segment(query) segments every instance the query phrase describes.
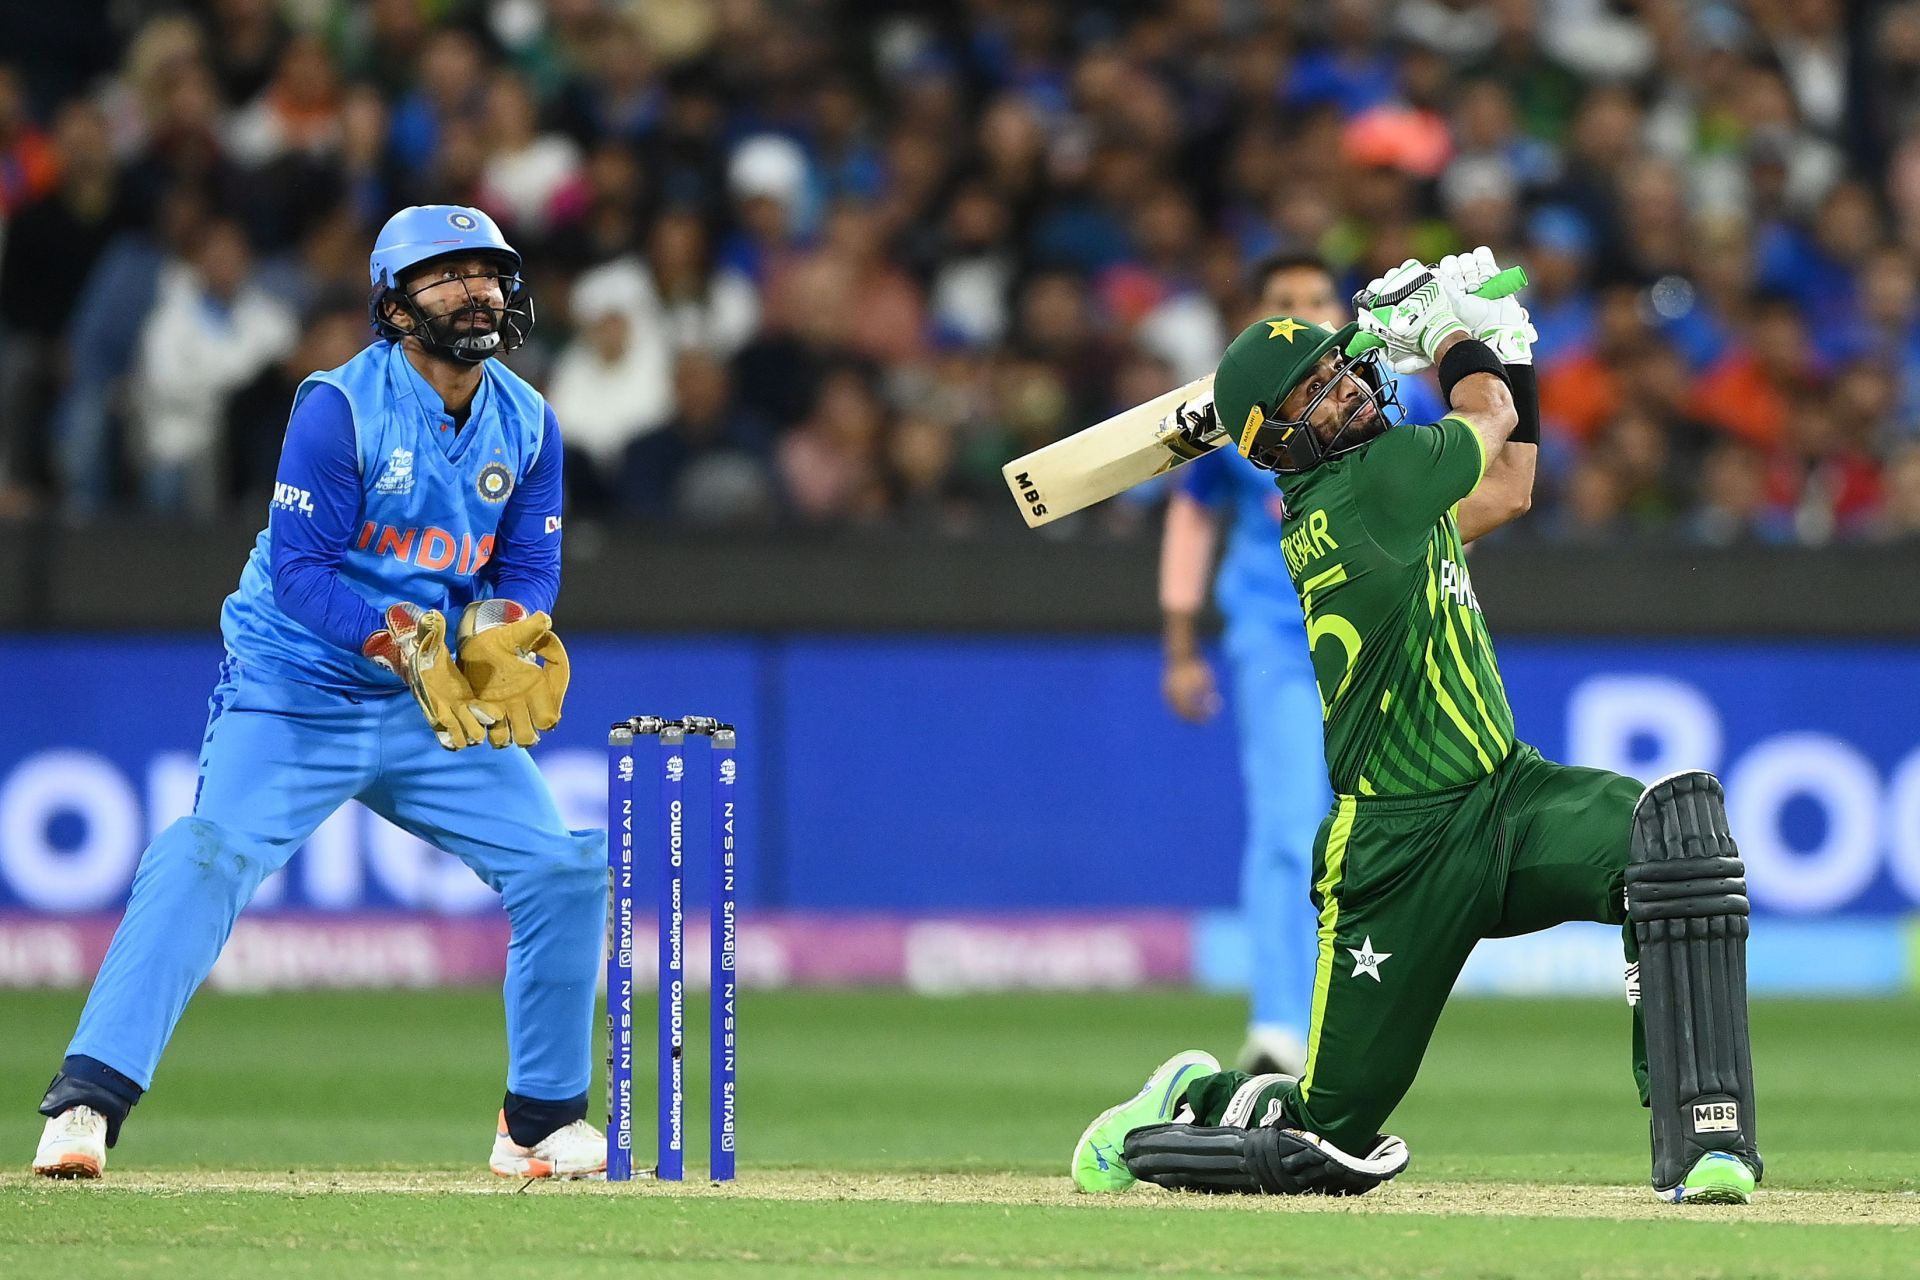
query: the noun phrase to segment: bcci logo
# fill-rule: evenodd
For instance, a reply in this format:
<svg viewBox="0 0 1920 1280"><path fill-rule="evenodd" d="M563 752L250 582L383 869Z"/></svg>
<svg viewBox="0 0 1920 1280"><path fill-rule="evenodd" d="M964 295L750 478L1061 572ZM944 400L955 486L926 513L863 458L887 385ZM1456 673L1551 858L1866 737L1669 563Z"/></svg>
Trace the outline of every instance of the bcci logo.
<svg viewBox="0 0 1920 1280"><path fill-rule="evenodd" d="M477 480L477 490L481 498L490 503L502 503L512 492L514 485L512 474L506 466L498 462L490 463L481 470Z"/></svg>
<svg viewBox="0 0 1920 1280"><path fill-rule="evenodd" d="M669 781L677 783L682 781L684 777L684 761L682 756L675 755L669 757L666 764L666 776Z"/></svg>
<svg viewBox="0 0 1920 1280"><path fill-rule="evenodd" d="M633 759L631 755L624 755L619 758L617 767L619 781L624 783L633 781Z"/></svg>
<svg viewBox="0 0 1920 1280"><path fill-rule="evenodd" d="M465 232L472 232L478 228L478 221L471 214L462 211L449 214L448 221L455 229Z"/></svg>
<svg viewBox="0 0 1920 1280"><path fill-rule="evenodd" d="M723 761L720 768L720 781L725 785L731 785L735 783L737 772L737 765L735 760L730 758Z"/></svg>

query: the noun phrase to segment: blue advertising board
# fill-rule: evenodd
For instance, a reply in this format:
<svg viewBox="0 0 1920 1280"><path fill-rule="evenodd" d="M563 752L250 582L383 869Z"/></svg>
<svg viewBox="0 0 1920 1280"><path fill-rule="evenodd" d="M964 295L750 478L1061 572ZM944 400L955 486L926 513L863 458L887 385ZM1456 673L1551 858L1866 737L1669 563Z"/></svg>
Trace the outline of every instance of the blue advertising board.
<svg viewBox="0 0 1920 1280"><path fill-rule="evenodd" d="M911 912L1231 907L1239 885L1240 779L1230 722L1186 726L1160 704L1158 649L1147 639L617 637L569 636L576 672L565 723L536 751L572 824L603 821L605 724L616 715L714 713L739 723L744 815L743 900L748 907ZM1920 904L1920 645L1506 643L1502 663L1522 734L1553 758L1611 767L1646 779L1682 767L1710 767L1724 777L1758 912L1787 916L1904 915ZM13 690L0 751L0 911L75 914L117 910L145 842L192 803L197 748L220 652L213 637L0 637L0 661L36 677ZM353 807L323 826L287 870L264 886L260 906L353 911L408 909L458 914L490 909L494 898L464 868Z"/></svg>

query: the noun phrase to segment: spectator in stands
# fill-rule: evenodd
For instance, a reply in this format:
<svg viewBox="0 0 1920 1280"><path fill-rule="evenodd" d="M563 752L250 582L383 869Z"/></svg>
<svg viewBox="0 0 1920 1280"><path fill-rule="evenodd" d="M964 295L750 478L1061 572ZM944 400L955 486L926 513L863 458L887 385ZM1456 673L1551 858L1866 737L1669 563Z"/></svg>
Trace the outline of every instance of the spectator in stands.
<svg viewBox="0 0 1920 1280"><path fill-rule="evenodd" d="M589 272L577 279L570 298L575 335L556 360L548 392L556 416L566 423L568 499L588 514L605 514L613 504L616 484L623 459L634 441L661 428L673 411L671 377L673 354L651 286L636 261L621 259Z"/></svg>
<svg viewBox="0 0 1920 1280"><path fill-rule="evenodd" d="M1892 420L1894 434L1907 438L1920 438L1920 280L1916 280L1913 257L1903 248L1889 246L1879 249L1866 260L1861 273L1861 313L1856 317L1855 346L1862 352L1884 363L1895 380L1897 398Z"/></svg>
<svg viewBox="0 0 1920 1280"><path fill-rule="evenodd" d="M1697 417L1719 430L1740 437L1764 450L1782 445L1787 433L1790 398L1819 379L1820 370L1800 312L1790 297L1774 294L1761 297L1752 308L1744 333L1728 353L1708 369L1696 387L1694 406Z"/></svg>
<svg viewBox="0 0 1920 1280"><path fill-rule="evenodd" d="M1792 540L1792 527L1767 505L1767 464L1763 452L1738 438L1724 438L1708 451L1703 466L1697 506L1688 529L1694 541L1713 546L1729 546L1753 543L1784 543Z"/></svg>
<svg viewBox="0 0 1920 1280"><path fill-rule="evenodd" d="M65 512L82 516L114 500L120 445L125 382L161 271L213 208L261 248L257 290L337 337L336 289L364 289L344 251L398 203L481 201L518 226L551 313L513 363L547 392L578 400L582 359L619 348L604 298L581 333L567 332L568 287L618 267L659 337L655 369L697 349L727 363L727 402L788 442L776 470L806 519L877 521L962 532L1003 502L999 464L1122 406L1157 367L1174 382L1208 366L1248 264L1277 249L1325 254L1352 287L1379 269L1486 241L1527 264L1549 433L1535 533L1575 537L1842 538L1880 528L1867 476L1895 489L1884 463L1920 433L1920 108L1920 5L1897 4L1853 20L1832 0L1793 5L1411 0L1268 6L968 5L957 24L893 5L885 24L816 28L777 5L318 3L207 0L99 34L101 81L82 96L72 73L0 72L0 413L0 510L19 510L49 487ZM667 419L664 375L651 396L605 392L572 418L625 418L594 474L620 506L630 421ZM714 500L761 512L750 470L719 468ZM1751 509L1751 454L1705 447L1731 439L1759 450L1762 502ZM1793 416L1835 370L1827 412ZM1106 514L1059 530L1112 531Z"/></svg>
<svg viewBox="0 0 1920 1280"><path fill-rule="evenodd" d="M1623 396L1622 367L1649 339L1640 290L1628 284L1614 284L1602 291L1594 334L1586 345L1540 367L1539 382L1542 419L1550 435L1543 439L1543 447L1565 448L1569 443L1584 448L1620 407Z"/></svg>
<svg viewBox="0 0 1920 1280"><path fill-rule="evenodd" d="M1580 456L1567 480L1554 522L1554 534L1560 541L1598 546L1618 546L1627 539L1631 529L1626 516L1627 494L1625 482L1618 469L1604 456L1596 452Z"/></svg>
<svg viewBox="0 0 1920 1280"><path fill-rule="evenodd" d="M113 237L134 225L135 215L119 183L104 114L93 103L76 99L63 108L52 133L52 157L58 173L57 185L15 212L0 238L0 513L25 511L51 483L50 435L45 426L58 390L57 373L71 366L66 334L89 274Z"/></svg>
<svg viewBox="0 0 1920 1280"><path fill-rule="evenodd" d="M1885 495L1882 506L1871 527L1872 536L1885 541L1920 542L1920 444L1907 443L1900 446L1887 462L1884 474Z"/></svg>
<svg viewBox="0 0 1920 1280"><path fill-rule="evenodd" d="M256 169L291 152L310 155L330 152L339 147L341 92L331 55L323 41L314 34L292 38L284 47L274 77L254 99L236 113L225 132L231 153L239 163Z"/></svg>
<svg viewBox="0 0 1920 1280"><path fill-rule="evenodd" d="M540 131L539 106L525 80L513 72L495 72L487 91L482 132L487 148L479 201L518 234L537 241L555 227L578 219L586 201L580 148L574 140L561 133Z"/></svg>
<svg viewBox="0 0 1920 1280"><path fill-rule="evenodd" d="M163 268L158 296L140 337L132 441L146 507L151 511L207 519L217 513L224 484L223 422L228 400L273 361L283 357L299 340L295 317L285 303L264 292L253 280L253 257L238 223L218 218L205 226L189 260L173 260Z"/></svg>
<svg viewBox="0 0 1920 1280"><path fill-rule="evenodd" d="M728 167L728 187L735 204L738 229L723 247L722 261L762 287L768 287L779 270L788 264L798 245L810 239L817 220L817 194L804 152L792 140L769 133L748 138L734 151Z"/></svg>
<svg viewBox="0 0 1920 1280"><path fill-rule="evenodd" d="M655 220L641 267L657 301L662 326L671 345L678 350L698 348L728 360L750 341L760 319L760 301L752 282L740 271L715 266L706 227L690 208L665 209Z"/></svg>
<svg viewBox="0 0 1920 1280"><path fill-rule="evenodd" d="M24 90L12 68L0 63L0 222L7 219L53 190L58 178L58 161L55 142L32 121Z"/></svg>
<svg viewBox="0 0 1920 1280"><path fill-rule="evenodd" d="M154 226L132 229L114 238L99 258L75 305L66 346L70 359L70 375L53 415L55 471L60 483L62 513L70 519L83 519L98 513L111 499L118 442L116 410L125 380L134 368L142 332L157 297L164 263L185 257L199 238L210 211L204 196L191 186L170 191L162 200Z"/></svg>
<svg viewBox="0 0 1920 1280"><path fill-rule="evenodd" d="M1635 534L1656 537L1683 511L1688 495L1682 477L1681 462L1666 423L1652 413L1630 404L1604 429L1593 454L1611 468L1619 482L1621 512Z"/></svg>
<svg viewBox="0 0 1920 1280"><path fill-rule="evenodd" d="M710 352L694 346L681 351L674 364L673 387L676 409L665 427L642 436L626 452L620 494L622 511L633 517L682 525L768 526L777 519L780 505L771 463L772 433L766 421L734 398L726 364Z"/></svg>
<svg viewBox="0 0 1920 1280"><path fill-rule="evenodd" d="M418 59L418 84L395 104L392 120L391 142L397 161L411 170L424 165L447 145L443 135L454 122L476 123L484 110L487 81L481 51L472 37L458 28L444 28L432 33Z"/></svg>
<svg viewBox="0 0 1920 1280"><path fill-rule="evenodd" d="M288 33L274 0L217 0L212 6L209 48L222 99L230 103L247 103L266 90L281 64Z"/></svg>
<svg viewBox="0 0 1920 1280"><path fill-rule="evenodd" d="M777 451L778 472L788 508L799 523L813 525L875 522L887 508L883 457L888 418L871 370L849 361L835 366L824 376L811 414L780 441Z"/></svg>

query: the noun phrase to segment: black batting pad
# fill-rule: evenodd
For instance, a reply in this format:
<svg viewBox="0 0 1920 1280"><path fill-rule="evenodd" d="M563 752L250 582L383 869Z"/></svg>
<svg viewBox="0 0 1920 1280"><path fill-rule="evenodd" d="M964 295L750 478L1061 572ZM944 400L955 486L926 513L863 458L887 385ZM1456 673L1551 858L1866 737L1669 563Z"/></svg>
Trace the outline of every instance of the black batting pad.
<svg viewBox="0 0 1920 1280"><path fill-rule="evenodd" d="M1639 946L1640 1005L1648 1050L1654 1186L1663 1193L1677 1186L1706 1151L1731 1151L1747 1161L1759 1177L1747 1004L1746 944L1750 912L1741 860L1727 823L1722 787L1711 774L1690 771L1663 780L1644 792L1634 811L1626 887L1627 909Z"/></svg>

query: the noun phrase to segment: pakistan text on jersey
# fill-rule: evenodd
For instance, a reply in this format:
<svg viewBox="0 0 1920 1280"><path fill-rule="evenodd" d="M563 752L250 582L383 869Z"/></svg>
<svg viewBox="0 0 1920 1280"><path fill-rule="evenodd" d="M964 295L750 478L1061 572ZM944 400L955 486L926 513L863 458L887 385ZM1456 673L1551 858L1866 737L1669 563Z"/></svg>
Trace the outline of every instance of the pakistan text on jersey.
<svg viewBox="0 0 1920 1280"><path fill-rule="evenodd" d="M1477 600L1466 567L1444 557L1439 563L1439 592L1453 600L1456 606L1469 609L1476 613L1482 612Z"/></svg>
<svg viewBox="0 0 1920 1280"><path fill-rule="evenodd" d="M457 572L463 575L475 573L489 560L495 544L495 535L486 535L476 541L470 533L454 534L438 527L398 529L369 521L364 523L355 545L358 550L372 550L375 555L392 556L403 561L410 561L422 568L436 571L457 565Z"/></svg>

